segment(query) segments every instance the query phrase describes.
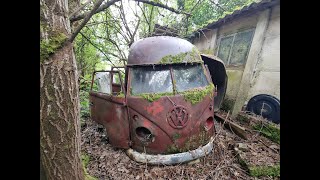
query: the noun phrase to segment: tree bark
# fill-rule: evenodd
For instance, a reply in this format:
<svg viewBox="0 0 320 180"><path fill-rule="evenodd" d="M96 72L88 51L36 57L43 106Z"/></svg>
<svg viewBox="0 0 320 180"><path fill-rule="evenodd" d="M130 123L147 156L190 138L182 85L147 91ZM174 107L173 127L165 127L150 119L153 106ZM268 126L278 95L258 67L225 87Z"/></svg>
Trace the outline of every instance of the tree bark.
<svg viewBox="0 0 320 180"><path fill-rule="evenodd" d="M40 156L43 173L44 171L43 179L66 180L84 180L82 164L80 158L80 144L79 95L77 67L72 43L65 40L60 48L48 51L50 53L40 64ZM57 35L68 38L71 34L70 22L68 16L68 0L40 0L40 44L44 41L49 47L51 43L57 40L52 41Z"/></svg>

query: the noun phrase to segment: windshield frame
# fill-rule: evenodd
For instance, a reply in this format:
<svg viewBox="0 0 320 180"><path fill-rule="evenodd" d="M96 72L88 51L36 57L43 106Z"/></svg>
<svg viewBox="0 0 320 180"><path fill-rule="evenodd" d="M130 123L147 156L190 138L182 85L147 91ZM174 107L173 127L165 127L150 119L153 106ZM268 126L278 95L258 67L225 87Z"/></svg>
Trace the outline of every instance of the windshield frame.
<svg viewBox="0 0 320 180"><path fill-rule="evenodd" d="M174 77L173 67L179 66L190 65L200 65L201 69L204 73L204 75L208 83L209 84L205 86L202 88L209 86L212 82L212 80L208 71L208 70L204 64L205 63L200 62L198 63L184 63L168 64L142 65L127 65L128 67L128 75L127 94L128 96L139 97L140 94L151 94L153 93L147 93L149 92L137 94L132 94L130 90L132 86L132 82L131 81L133 74L132 69L136 67L148 67L152 66L156 67L157 66L161 66L168 67L168 69L170 70L171 84L172 82L173 91L171 92L173 96L178 95L180 94L178 93L185 92L183 91L177 92ZM193 89L189 89L185 91L187 91Z"/></svg>

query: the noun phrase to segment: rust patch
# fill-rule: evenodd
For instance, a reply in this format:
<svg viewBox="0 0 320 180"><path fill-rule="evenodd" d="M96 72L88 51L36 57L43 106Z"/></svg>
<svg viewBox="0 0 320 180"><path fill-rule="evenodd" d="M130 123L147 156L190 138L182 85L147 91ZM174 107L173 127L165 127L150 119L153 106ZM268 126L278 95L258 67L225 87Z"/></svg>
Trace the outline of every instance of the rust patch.
<svg viewBox="0 0 320 180"><path fill-rule="evenodd" d="M164 109L164 108L160 101L156 101L152 103L146 107L146 111L154 116L156 116L161 113Z"/></svg>

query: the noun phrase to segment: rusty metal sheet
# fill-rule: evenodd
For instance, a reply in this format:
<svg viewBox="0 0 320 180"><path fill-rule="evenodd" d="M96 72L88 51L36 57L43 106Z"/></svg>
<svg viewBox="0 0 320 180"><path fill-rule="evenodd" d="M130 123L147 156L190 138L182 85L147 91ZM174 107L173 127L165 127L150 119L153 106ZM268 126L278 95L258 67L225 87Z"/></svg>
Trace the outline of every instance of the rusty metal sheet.
<svg viewBox="0 0 320 180"><path fill-rule="evenodd" d="M129 124L127 112L127 108L123 105L125 100L124 98L112 96L107 94L92 92L90 92L91 115L93 120L103 125L106 129L109 139L110 144L115 147L122 148L129 148L129 143L130 139L129 134Z"/></svg>
<svg viewBox="0 0 320 180"><path fill-rule="evenodd" d="M127 96L127 102L129 110L129 118L131 125L132 148L140 152L146 152L150 154L170 154L180 150L185 151L194 149L207 143L214 133L214 126L210 129L205 129L206 123L208 118L213 117L214 112L212 108L213 104L213 100L208 95L200 102L193 105L189 102L185 101L183 96L179 95L167 97L165 96L153 102L150 102L140 97ZM145 142L137 135L136 130L139 127L144 127L148 129L154 138L152 142ZM176 113L172 113L177 107L183 107ZM169 98L176 104L175 107L169 99ZM181 116L179 120L179 118L179 112Z"/></svg>

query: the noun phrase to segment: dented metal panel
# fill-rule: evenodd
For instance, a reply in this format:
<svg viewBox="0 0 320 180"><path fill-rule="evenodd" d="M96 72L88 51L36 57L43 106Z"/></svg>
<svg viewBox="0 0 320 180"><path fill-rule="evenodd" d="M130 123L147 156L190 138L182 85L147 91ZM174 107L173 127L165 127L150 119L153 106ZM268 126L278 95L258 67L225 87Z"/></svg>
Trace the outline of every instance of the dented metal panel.
<svg viewBox="0 0 320 180"><path fill-rule="evenodd" d="M130 139L129 134L129 123L127 113L127 108L123 105L125 100L124 98L112 96L107 94L94 92L90 92L90 99L92 119L97 122L103 125L106 129L108 136L110 144L115 147L122 148L129 148L129 143Z"/></svg>
<svg viewBox="0 0 320 180"><path fill-rule="evenodd" d="M152 154L170 154L183 151L192 150L202 145L206 144L214 133L214 125L209 129L205 128L207 120L212 117L214 112L209 108L213 106L213 101L208 94L204 99L204 100L194 105L189 102L185 101L184 97L180 95L174 96L164 96L153 102L149 102L141 97L128 96L127 100L129 111L129 117L132 129L131 134L132 141L133 143L132 148L140 152L144 152ZM143 141L136 132L137 127L144 127L149 129L154 139L153 141ZM184 109L176 113L172 113L172 110L178 107L182 107ZM182 120L182 125L178 123ZM172 102L176 103L175 107Z"/></svg>

